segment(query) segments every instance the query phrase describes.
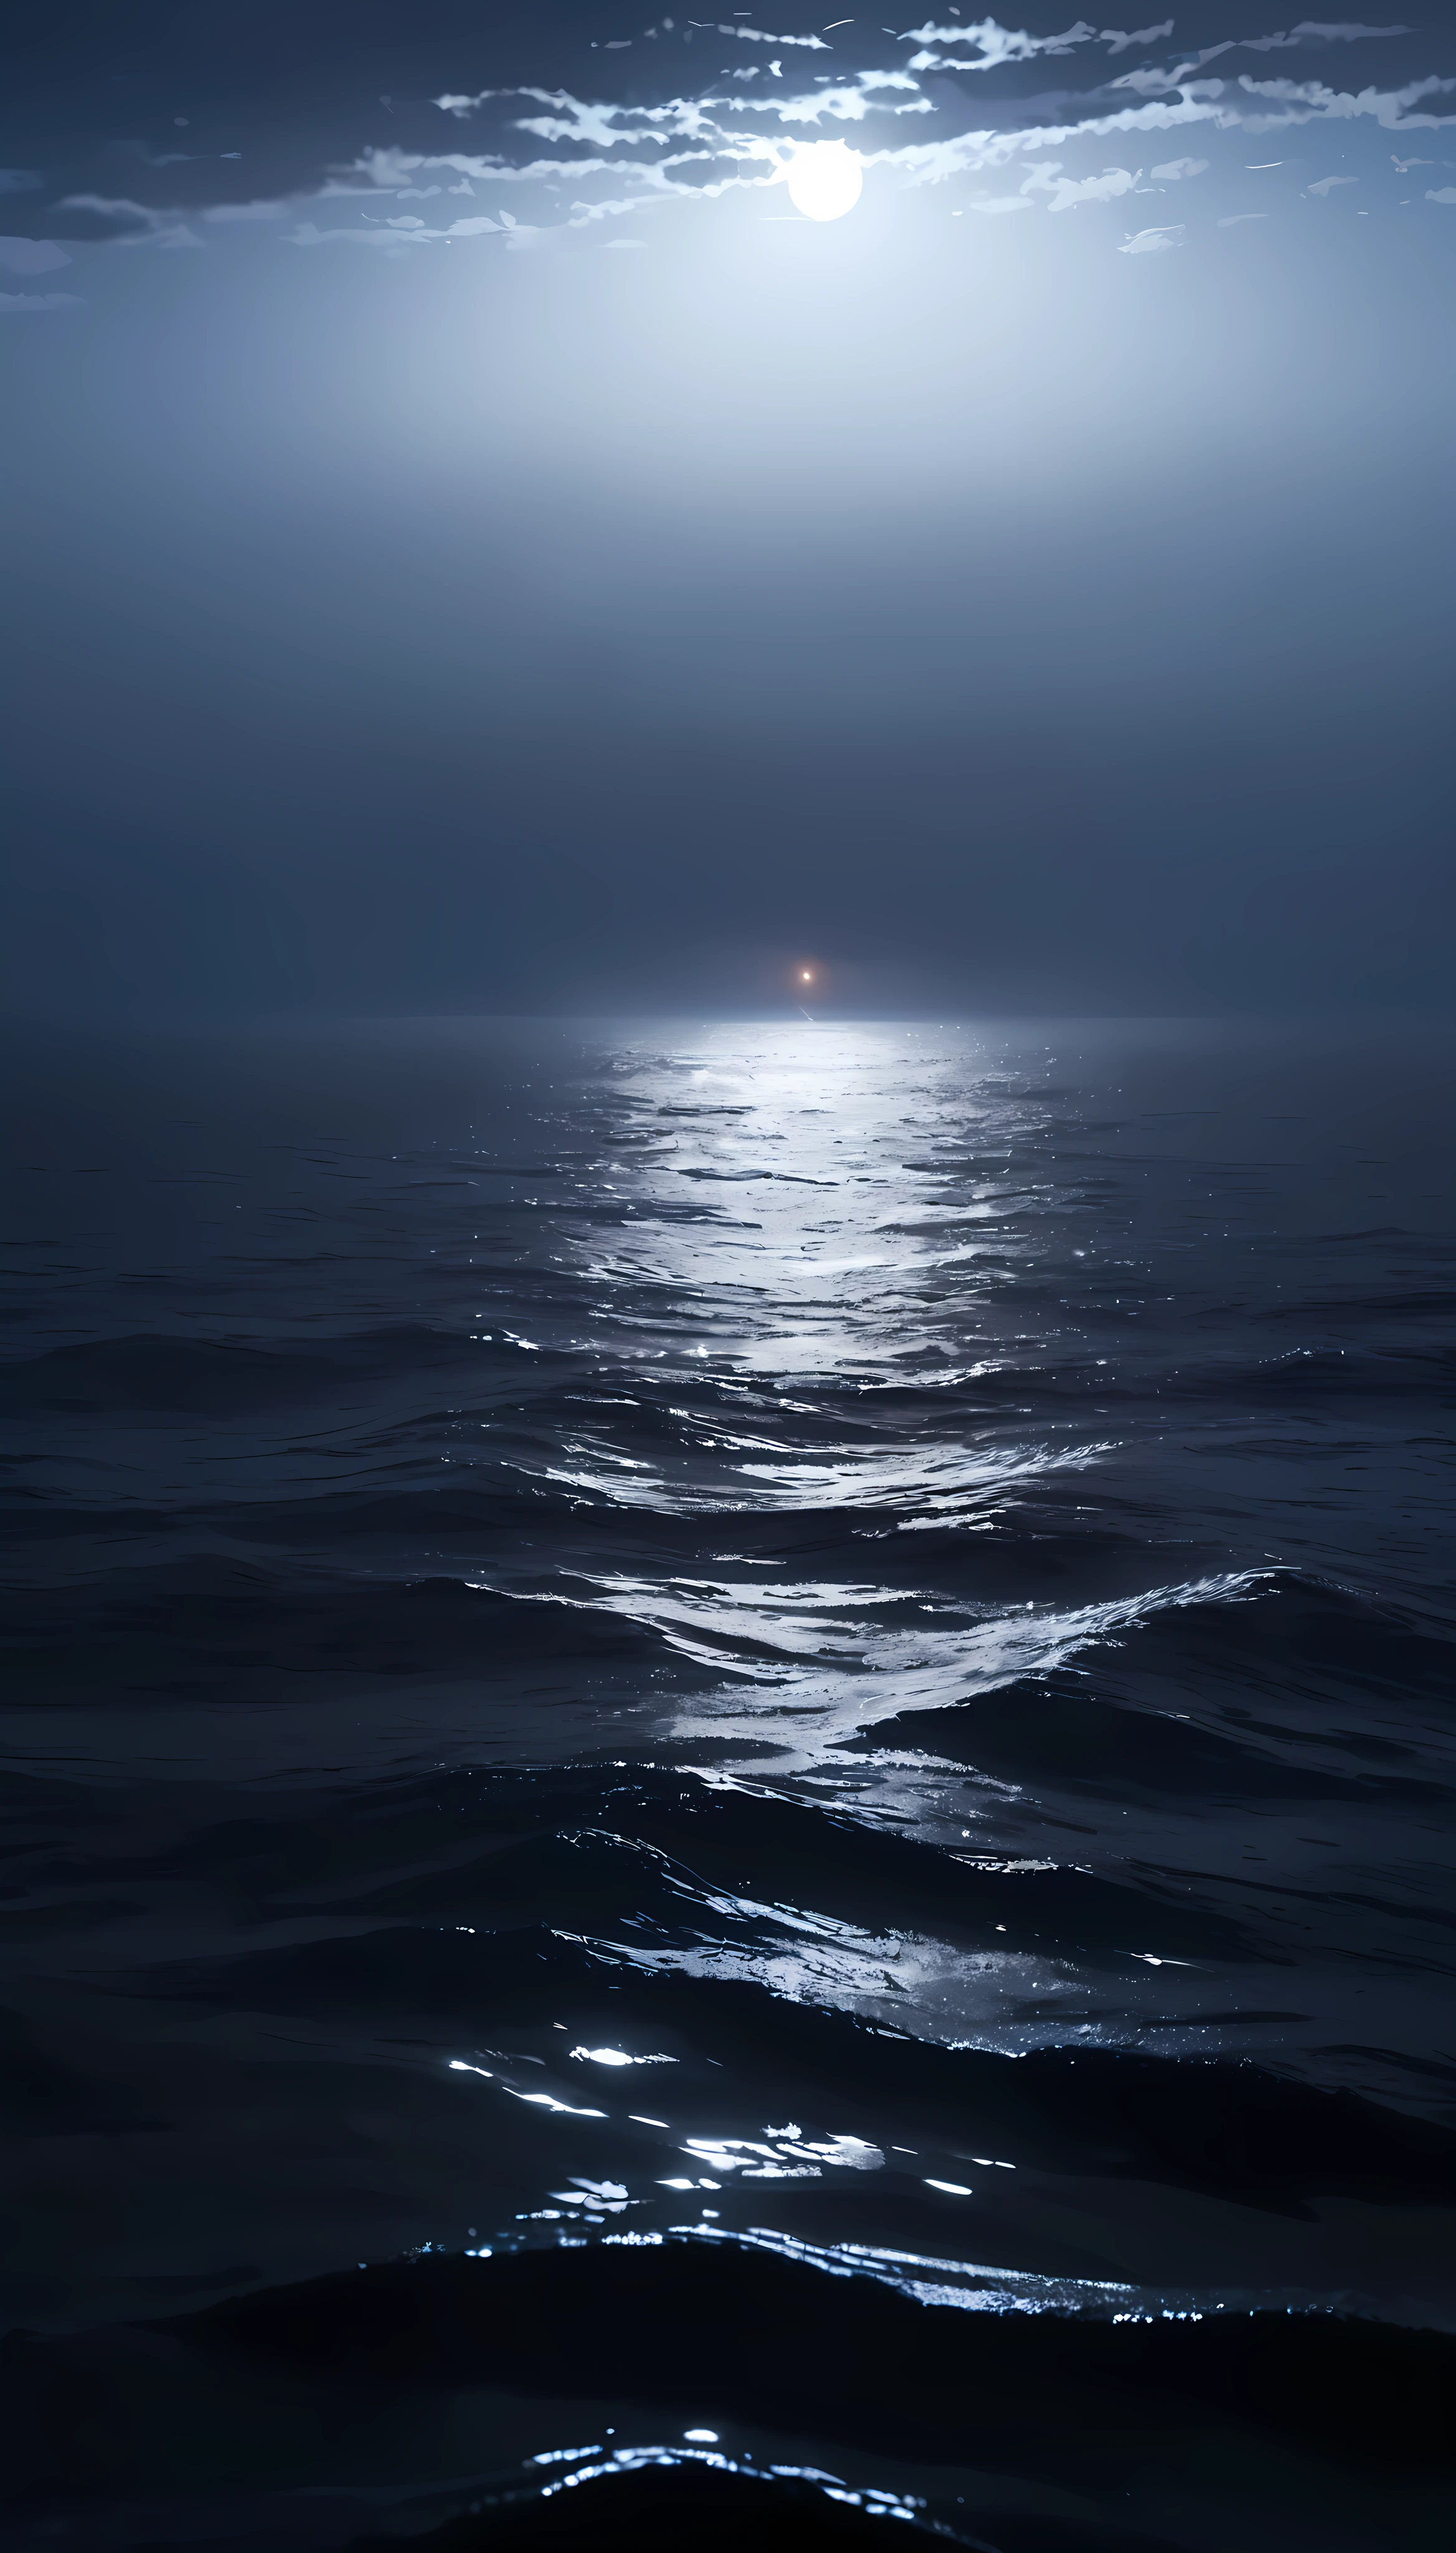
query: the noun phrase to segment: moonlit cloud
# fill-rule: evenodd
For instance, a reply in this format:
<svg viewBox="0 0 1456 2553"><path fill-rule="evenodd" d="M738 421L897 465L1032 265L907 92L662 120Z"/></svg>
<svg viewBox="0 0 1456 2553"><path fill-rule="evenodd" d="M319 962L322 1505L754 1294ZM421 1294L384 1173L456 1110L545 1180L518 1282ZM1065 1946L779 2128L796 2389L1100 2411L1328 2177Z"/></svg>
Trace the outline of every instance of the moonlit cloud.
<svg viewBox="0 0 1456 2553"><path fill-rule="evenodd" d="M1176 21L1170 18L1164 22L1130 33L1108 30L1101 31L1097 40L1108 47L1110 55L1118 55L1134 47L1153 43L1172 35Z"/></svg>
<svg viewBox="0 0 1456 2553"><path fill-rule="evenodd" d="M1074 180L1061 173L1061 163L1049 162L1036 166L1025 179L1022 191L1028 194L1044 192L1049 196L1048 210L1055 213L1064 211L1083 203L1108 201L1135 189L1138 175L1120 166L1103 170L1100 175Z"/></svg>
<svg viewBox="0 0 1456 2553"><path fill-rule="evenodd" d="M994 20L986 19L976 24L944 26L929 22L904 34L899 41L927 46L940 45L975 47L977 55L975 61L946 61L925 52L913 58L912 67L952 67L985 71L1005 63L1030 61L1039 56L1064 56L1093 38L1093 29L1081 22L1058 35L1039 38L1024 31L1014 32L1001 28ZM1149 31L1160 35L1166 30Z"/></svg>
<svg viewBox="0 0 1456 2553"><path fill-rule="evenodd" d="M1395 91L1384 92L1368 88L1358 93L1336 92L1320 82L1295 83L1283 79L1263 81L1241 74L1238 86L1250 96L1278 102L1283 112L1246 113L1242 119L1247 131L1259 133L1317 120L1336 121L1371 119L1383 129L1400 131L1435 129L1456 124L1456 117L1412 111L1421 99L1456 91L1456 79L1431 76Z"/></svg>
<svg viewBox="0 0 1456 2553"><path fill-rule="evenodd" d="M825 118L840 122L862 122L871 112L897 115L934 113L933 102L920 92L919 85L909 71L875 69L859 73L853 82L802 97L735 99L728 102L732 111L770 113L780 122L817 123ZM911 92L890 102L889 92Z"/></svg>
<svg viewBox="0 0 1456 2553"><path fill-rule="evenodd" d="M1181 247L1183 243L1184 225L1179 224L1144 229L1134 235L1127 237L1121 245L1120 253L1127 255L1154 254Z"/></svg>
<svg viewBox="0 0 1456 2553"><path fill-rule="evenodd" d="M1146 64L1120 75L1109 84L1113 91L1127 90L1144 96L1167 95L1177 93L1214 98L1223 96L1226 83L1221 79L1199 81L1195 75L1204 62L1230 48L1220 47L1191 60L1185 60L1172 68Z"/></svg>
<svg viewBox="0 0 1456 2553"><path fill-rule="evenodd" d="M70 254L54 241L17 237L0 237L0 268L14 274L38 274L71 264Z"/></svg>
<svg viewBox="0 0 1456 2553"><path fill-rule="evenodd" d="M169 249L200 249L204 244L185 219L127 197L109 197L91 191L63 196L56 210L63 218L54 226L69 237L100 239L118 247L130 248L150 245Z"/></svg>
<svg viewBox="0 0 1456 2553"><path fill-rule="evenodd" d="M1243 41L1251 50L1264 50L1309 42L1339 42L1352 43L1369 40L1400 38L1415 32L1406 25L1373 27L1358 23L1320 22L1302 21L1287 34Z"/></svg>
<svg viewBox="0 0 1456 2553"><path fill-rule="evenodd" d="M730 36L739 41L786 49L794 48L813 51L831 51L820 36L815 34L790 36L776 35L748 27L720 25L716 31L722 36Z"/></svg>

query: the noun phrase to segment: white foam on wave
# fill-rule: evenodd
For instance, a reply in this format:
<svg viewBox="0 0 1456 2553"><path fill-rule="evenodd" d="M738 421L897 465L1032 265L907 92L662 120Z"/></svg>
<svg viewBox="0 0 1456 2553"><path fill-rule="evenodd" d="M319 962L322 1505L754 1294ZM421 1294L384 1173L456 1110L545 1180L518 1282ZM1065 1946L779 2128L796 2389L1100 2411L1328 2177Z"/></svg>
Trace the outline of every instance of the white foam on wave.
<svg viewBox="0 0 1456 2553"><path fill-rule="evenodd" d="M626 1507L664 1514L719 1512L888 1511L903 1516L902 1531L981 1519L995 1503L1050 1477L1083 1471L1117 1453L1116 1443L1098 1440L1060 1446L1040 1444L864 1447L840 1444L776 1462L716 1462L710 1474L670 1480L658 1464L582 1442L571 1444L572 1464L518 1467L541 1480ZM713 1450L727 1450L720 1434Z"/></svg>
<svg viewBox="0 0 1456 2553"><path fill-rule="evenodd" d="M594 1582L602 1606L663 1638L679 1653L732 1680L683 1706L674 1723L675 1736L778 1738L802 1761L861 1728L912 1711L944 1709L1056 1669L1089 1648L1125 1635L1162 1614L1196 1606L1242 1602L1281 1573L1268 1569L1217 1573L1067 1610L1003 1610L946 1623L944 1605L913 1628L875 1620L877 1610L918 1601L905 1590L852 1586L675 1581L667 1585L621 1576Z"/></svg>

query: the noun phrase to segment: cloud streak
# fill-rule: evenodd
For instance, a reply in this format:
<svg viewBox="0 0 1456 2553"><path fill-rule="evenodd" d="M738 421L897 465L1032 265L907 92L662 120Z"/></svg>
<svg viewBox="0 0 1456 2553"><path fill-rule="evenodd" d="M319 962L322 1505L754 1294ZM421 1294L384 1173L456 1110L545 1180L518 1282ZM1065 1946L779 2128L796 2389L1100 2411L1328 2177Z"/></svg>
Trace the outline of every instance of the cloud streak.
<svg viewBox="0 0 1456 2553"><path fill-rule="evenodd" d="M1182 247L1184 240L1184 225L1179 224L1143 229L1135 235L1126 236L1118 252L1125 255L1155 254Z"/></svg>

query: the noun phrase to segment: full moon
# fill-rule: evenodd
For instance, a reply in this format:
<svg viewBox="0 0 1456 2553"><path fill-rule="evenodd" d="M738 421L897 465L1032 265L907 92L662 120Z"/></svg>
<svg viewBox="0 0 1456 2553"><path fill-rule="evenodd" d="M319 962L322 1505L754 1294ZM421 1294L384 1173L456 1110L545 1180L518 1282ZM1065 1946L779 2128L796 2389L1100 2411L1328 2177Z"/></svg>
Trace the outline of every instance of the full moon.
<svg viewBox="0 0 1456 2553"><path fill-rule="evenodd" d="M842 141L825 141L799 147L790 163L787 179L789 195L797 210L809 219L822 222L836 220L850 211L862 191L862 169L858 154Z"/></svg>

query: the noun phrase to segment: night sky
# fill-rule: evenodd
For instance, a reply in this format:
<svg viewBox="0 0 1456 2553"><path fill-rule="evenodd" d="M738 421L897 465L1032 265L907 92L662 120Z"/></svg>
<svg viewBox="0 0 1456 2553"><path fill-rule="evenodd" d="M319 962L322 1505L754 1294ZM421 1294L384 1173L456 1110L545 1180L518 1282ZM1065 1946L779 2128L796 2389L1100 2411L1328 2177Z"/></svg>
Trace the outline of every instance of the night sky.
<svg viewBox="0 0 1456 2553"><path fill-rule="evenodd" d="M950 10L909 26L733 11L711 23L569 0L505 8L424 0L241 0L12 7L0 166L6 997L20 1009L63 1016L775 1008L802 960L840 1010L1238 1011L1436 1004L1449 979L1456 30L1279 21L1246 0L1212 0L1128 31L1035 13L1025 33ZM860 156L863 194L841 220L803 219L785 182L797 150L834 140Z"/></svg>

